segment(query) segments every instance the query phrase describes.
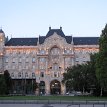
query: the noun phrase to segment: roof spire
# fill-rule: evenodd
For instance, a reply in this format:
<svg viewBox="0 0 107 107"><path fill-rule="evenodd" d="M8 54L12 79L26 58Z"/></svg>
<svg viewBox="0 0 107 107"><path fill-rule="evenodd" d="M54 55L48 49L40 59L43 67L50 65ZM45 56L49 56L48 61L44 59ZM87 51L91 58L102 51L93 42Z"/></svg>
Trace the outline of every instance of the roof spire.
<svg viewBox="0 0 107 107"><path fill-rule="evenodd" d="M4 33L3 29L2 31L2 25L0 28L0 33Z"/></svg>
<svg viewBox="0 0 107 107"><path fill-rule="evenodd" d="M39 41L40 35L39 35L37 44L39 45Z"/></svg>
<svg viewBox="0 0 107 107"><path fill-rule="evenodd" d="M50 25L49 30L51 30L51 26Z"/></svg>
<svg viewBox="0 0 107 107"><path fill-rule="evenodd" d="M71 34L72 38L71 42L72 46L74 44L73 37Z"/></svg>

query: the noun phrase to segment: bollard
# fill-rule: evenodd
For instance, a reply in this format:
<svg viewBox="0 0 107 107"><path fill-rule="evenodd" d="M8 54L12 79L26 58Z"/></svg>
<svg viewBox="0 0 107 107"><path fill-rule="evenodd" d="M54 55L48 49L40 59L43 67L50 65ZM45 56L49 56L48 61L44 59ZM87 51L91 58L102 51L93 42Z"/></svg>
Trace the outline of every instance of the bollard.
<svg viewBox="0 0 107 107"><path fill-rule="evenodd" d="M104 107L105 107L105 103L104 102Z"/></svg>

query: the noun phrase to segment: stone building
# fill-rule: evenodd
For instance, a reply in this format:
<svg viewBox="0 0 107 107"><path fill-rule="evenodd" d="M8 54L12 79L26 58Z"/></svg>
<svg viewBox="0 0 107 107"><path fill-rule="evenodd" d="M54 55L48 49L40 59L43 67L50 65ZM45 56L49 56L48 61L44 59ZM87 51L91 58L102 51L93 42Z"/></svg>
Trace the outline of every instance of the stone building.
<svg viewBox="0 0 107 107"><path fill-rule="evenodd" d="M11 38L9 41L5 36L5 34L1 28L0 31L0 72L3 73L3 71L8 70L10 74L13 81L13 87L14 93L23 93L23 92L28 94L32 92L33 88L34 87L32 87L35 82L39 83L39 92L48 94L65 94L66 92L66 85L62 85L63 73L64 73L66 68L73 65L85 63L90 60L90 53L95 53L99 51L98 41L98 37L79 37L67 36L63 33L62 28L61 26L60 29L52 29L49 26L49 30L46 36L40 36L37 38Z"/></svg>

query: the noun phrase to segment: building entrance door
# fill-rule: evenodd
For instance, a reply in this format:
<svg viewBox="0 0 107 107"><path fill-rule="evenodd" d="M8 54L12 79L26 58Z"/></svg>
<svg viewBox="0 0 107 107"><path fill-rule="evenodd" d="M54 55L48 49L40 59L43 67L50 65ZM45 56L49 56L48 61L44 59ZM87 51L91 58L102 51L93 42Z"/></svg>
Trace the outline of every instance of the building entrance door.
<svg viewBox="0 0 107 107"><path fill-rule="evenodd" d="M61 86L59 81L55 80L53 80L50 84L50 93L53 94L61 94Z"/></svg>

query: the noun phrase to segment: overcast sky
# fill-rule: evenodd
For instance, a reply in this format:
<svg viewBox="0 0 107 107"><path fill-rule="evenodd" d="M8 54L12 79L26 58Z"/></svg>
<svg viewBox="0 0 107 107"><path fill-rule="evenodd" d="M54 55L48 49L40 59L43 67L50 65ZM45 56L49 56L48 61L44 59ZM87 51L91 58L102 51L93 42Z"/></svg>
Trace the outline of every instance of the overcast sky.
<svg viewBox="0 0 107 107"><path fill-rule="evenodd" d="M4 31L6 35L6 36L13 37L38 37L38 35L45 36L47 33L49 29L49 26L54 29L58 29L61 25L63 31L65 34L66 35L72 35L76 37L79 36L85 36L89 37L89 36L93 37L96 36L100 36L102 30L107 22L107 0L0 0L0 25Z"/></svg>

